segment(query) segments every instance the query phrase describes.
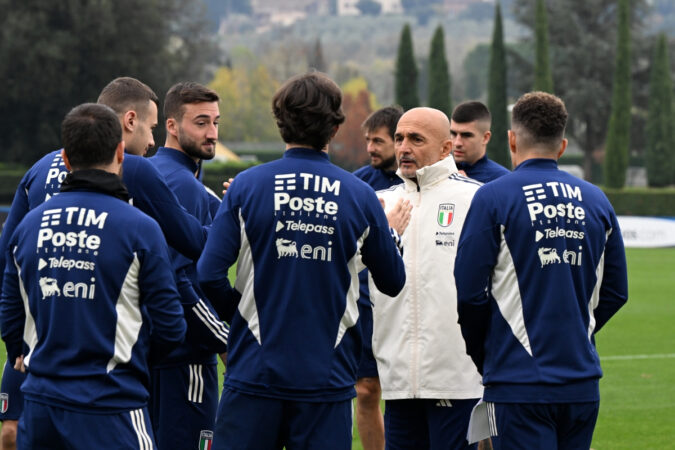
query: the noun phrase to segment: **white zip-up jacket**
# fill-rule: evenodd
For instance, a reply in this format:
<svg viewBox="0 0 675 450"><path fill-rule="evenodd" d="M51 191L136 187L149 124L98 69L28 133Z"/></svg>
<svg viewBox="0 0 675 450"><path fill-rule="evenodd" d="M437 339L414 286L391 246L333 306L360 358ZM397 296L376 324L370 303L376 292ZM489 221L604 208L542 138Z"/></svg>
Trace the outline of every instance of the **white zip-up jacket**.
<svg viewBox="0 0 675 450"><path fill-rule="evenodd" d="M387 212L394 206L399 198L409 199L413 207L410 223L402 235L406 276L405 286L396 298L392 298L378 291L370 278L369 283L374 318L373 351L377 361L383 399L388 400L416 398L437 399L466 399L482 397L481 378L474 363L468 355L458 322L456 289L453 272L458 242L464 221L474 194L482 184L459 174L452 157L447 158L417 171L417 182L404 177L404 183L378 192L378 197L384 199Z"/></svg>

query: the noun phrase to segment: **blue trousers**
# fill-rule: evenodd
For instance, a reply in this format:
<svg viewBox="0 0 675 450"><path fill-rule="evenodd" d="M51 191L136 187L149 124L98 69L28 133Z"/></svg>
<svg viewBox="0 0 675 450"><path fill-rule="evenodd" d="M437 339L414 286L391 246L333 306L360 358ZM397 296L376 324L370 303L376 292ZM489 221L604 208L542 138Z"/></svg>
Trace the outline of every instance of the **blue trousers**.
<svg viewBox="0 0 675 450"><path fill-rule="evenodd" d="M589 449L599 410L599 402L577 403L529 404L494 403L495 422L498 435L492 438L492 443L495 450L520 448L527 449L568 450Z"/></svg>
<svg viewBox="0 0 675 450"><path fill-rule="evenodd" d="M71 411L25 399L23 416L19 423L17 437L17 448L21 450L90 450L94 448L107 449L128 449L151 450L156 449L147 408L143 408L127 412L111 414L96 414Z"/></svg>
<svg viewBox="0 0 675 450"><path fill-rule="evenodd" d="M352 400L318 403L277 399L246 394L226 388L223 391L218 412L212 450L246 450L250 449L273 450L285 448L289 450L347 450L351 449L352 433Z"/></svg>

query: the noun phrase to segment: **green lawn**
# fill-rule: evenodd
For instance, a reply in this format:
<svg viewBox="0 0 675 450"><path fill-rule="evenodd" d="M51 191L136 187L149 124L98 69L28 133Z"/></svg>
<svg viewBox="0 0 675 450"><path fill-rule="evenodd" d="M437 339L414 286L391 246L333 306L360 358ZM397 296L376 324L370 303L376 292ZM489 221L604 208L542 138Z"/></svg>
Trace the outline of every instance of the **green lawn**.
<svg viewBox="0 0 675 450"><path fill-rule="evenodd" d="M597 345L602 361L604 376L601 382L601 408L593 442L594 450L612 449L658 449L675 448L675 325L675 248L665 249L627 249L630 297L628 304L615 316L597 336ZM353 449L362 449L355 427ZM0 357L0 362L4 361L4 352ZM223 370L222 362L220 367L221 379Z"/></svg>

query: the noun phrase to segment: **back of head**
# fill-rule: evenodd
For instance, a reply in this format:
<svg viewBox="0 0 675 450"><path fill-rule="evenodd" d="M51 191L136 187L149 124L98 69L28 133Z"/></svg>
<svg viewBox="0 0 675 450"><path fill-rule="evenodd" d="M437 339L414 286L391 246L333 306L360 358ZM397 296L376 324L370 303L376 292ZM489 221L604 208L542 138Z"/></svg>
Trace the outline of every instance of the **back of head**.
<svg viewBox="0 0 675 450"><path fill-rule="evenodd" d="M512 128L518 137L519 144L524 148L535 148L556 153L563 138L568 115L563 100L551 94L543 92L529 92L520 97L514 106L512 112Z"/></svg>
<svg viewBox="0 0 675 450"><path fill-rule="evenodd" d="M159 106L159 100L157 96L151 88L137 79L129 77L120 77L111 81L101 92L96 103L106 105L113 109L118 115L122 115L128 111L133 110L142 115L146 114L149 101L152 101Z"/></svg>
<svg viewBox="0 0 675 450"><path fill-rule="evenodd" d="M361 127L364 132L373 132L383 127L386 127L391 138L393 141L396 128L396 126L401 116L404 112L401 106L395 105L382 108L370 114L363 123Z"/></svg>
<svg viewBox="0 0 675 450"><path fill-rule="evenodd" d="M187 104L206 103L218 102L220 99L217 93L207 87L195 82L179 82L171 87L166 94L164 101L164 115L165 119L173 118L180 122L182 119L184 112L183 106Z"/></svg>
<svg viewBox="0 0 675 450"><path fill-rule="evenodd" d="M318 72L312 72L301 75L295 76L285 82L274 95L272 102L273 113L282 138L285 143L307 146L321 151L335 134L337 127L346 120L341 107L342 95L340 88L329 78L325 74Z"/></svg>
<svg viewBox="0 0 675 450"><path fill-rule="evenodd" d="M491 120L491 115L486 105L477 101L468 101L459 104L454 109L451 116L451 120L457 123L468 123L476 121L481 122L485 122L488 130L490 128Z"/></svg>
<svg viewBox="0 0 675 450"><path fill-rule="evenodd" d="M90 103L86 103L73 108L64 118L61 128L62 143L67 157L73 170L81 170L106 165L112 162L118 145L122 140L122 129L118 118L114 111L106 105Z"/></svg>

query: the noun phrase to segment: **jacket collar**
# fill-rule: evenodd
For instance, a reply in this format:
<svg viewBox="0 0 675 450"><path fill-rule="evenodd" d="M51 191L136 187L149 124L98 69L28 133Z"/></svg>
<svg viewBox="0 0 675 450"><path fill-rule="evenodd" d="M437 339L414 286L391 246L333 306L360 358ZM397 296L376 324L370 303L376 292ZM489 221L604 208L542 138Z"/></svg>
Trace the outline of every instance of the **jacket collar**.
<svg viewBox="0 0 675 450"><path fill-rule="evenodd" d="M157 152L158 155L163 155L173 160L189 169L192 173L196 173L199 167L197 163L193 159L183 152L179 150L169 147L160 147Z"/></svg>
<svg viewBox="0 0 675 450"><path fill-rule="evenodd" d="M94 191L99 192L116 197L124 201L129 201L129 195L127 189L120 176L109 172L97 169L83 169L68 173L61 185L60 192L79 191Z"/></svg>
<svg viewBox="0 0 675 450"><path fill-rule="evenodd" d="M453 159L449 154L445 159L439 161L429 166L426 166L416 171L417 181L404 177L399 168L396 173L403 180L407 190L413 190L424 189L446 179L451 175L458 172L457 168Z"/></svg>

